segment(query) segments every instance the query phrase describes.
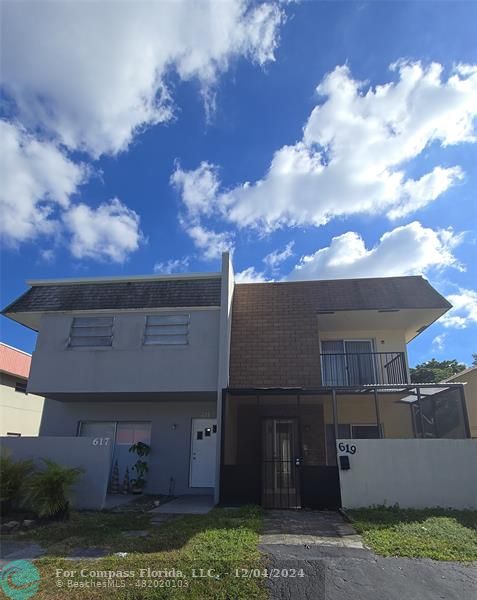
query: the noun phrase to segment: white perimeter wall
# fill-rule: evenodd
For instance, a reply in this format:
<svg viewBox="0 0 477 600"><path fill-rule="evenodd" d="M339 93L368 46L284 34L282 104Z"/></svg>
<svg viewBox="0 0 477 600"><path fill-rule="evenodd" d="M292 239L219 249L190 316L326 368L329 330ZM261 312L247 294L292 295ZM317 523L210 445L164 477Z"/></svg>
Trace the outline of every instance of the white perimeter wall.
<svg viewBox="0 0 477 600"><path fill-rule="evenodd" d="M430 440L412 439L375 439L371 440L337 440L338 456L349 456L350 470L340 470L340 479L342 502L344 508L368 507L375 505L398 505L403 508L446 507L460 509L477 509L477 440L443 439ZM351 446L355 446L356 450L353 455ZM345 449L348 444L350 452Z"/></svg>
<svg viewBox="0 0 477 600"><path fill-rule="evenodd" d="M50 459L66 467L80 467L84 469L72 491L72 506L76 509L85 509L100 510L104 507L111 464L111 447L96 445L93 438L83 437L1 437L0 441L0 451L10 455L14 461L32 459L36 467L41 470L43 464L41 458Z"/></svg>

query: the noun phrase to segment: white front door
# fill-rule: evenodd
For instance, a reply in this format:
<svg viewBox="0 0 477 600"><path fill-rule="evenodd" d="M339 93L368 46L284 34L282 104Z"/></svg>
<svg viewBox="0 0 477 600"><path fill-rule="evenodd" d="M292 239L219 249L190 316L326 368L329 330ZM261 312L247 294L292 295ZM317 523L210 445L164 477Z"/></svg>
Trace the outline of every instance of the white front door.
<svg viewBox="0 0 477 600"><path fill-rule="evenodd" d="M191 458L190 463L190 487L215 487L216 456L217 422L215 419L208 419L198 418L192 420Z"/></svg>

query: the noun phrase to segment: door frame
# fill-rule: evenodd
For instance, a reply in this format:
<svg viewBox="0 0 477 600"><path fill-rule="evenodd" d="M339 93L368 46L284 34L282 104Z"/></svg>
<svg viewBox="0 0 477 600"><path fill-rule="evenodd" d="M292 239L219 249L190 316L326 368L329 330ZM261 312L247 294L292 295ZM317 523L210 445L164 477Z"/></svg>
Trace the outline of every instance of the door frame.
<svg viewBox="0 0 477 600"><path fill-rule="evenodd" d="M265 421L290 421L295 426L296 444L299 453L290 461L292 469L295 469L294 473L295 487L290 489L294 489L293 495L295 499L295 506L279 507L264 507L274 509L272 508L295 510L301 509L302 505L302 478L300 470L302 458L301 421L299 413L296 415L268 415L260 417L260 487L261 503L263 507L263 496L265 492L264 469L265 460L264 455L264 439ZM300 464L296 464L296 459L300 459ZM286 498L290 499L290 493L288 493ZM293 454L296 453L292 449ZM274 491L273 495L277 495Z"/></svg>
<svg viewBox="0 0 477 600"><path fill-rule="evenodd" d="M189 488L194 489L199 489L210 488L210 486L200 486L192 485L192 477L193 457L192 459L194 436L194 421L200 420L204 420L213 421L213 423L216 427L216 433L211 435L219 435L218 430L217 417L192 417L190 423L191 423L189 441L190 439L189 454L189 479L188 484ZM217 484L216 461L216 453L213 461L214 477L214 484L211 488L215 490ZM216 442L215 444L215 453L216 451Z"/></svg>

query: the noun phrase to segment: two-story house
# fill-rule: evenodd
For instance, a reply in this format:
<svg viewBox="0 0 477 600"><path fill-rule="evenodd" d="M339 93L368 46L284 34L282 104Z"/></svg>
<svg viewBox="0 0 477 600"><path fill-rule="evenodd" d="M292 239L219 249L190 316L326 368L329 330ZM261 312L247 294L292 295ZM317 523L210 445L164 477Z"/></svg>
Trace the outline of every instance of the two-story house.
<svg viewBox="0 0 477 600"><path fill-rule="evenodd" d="M82 436L113 440L112 464L118 463L120 481L135 460L128 448L138 440L151 445L147 492L170 494L212 494L223 503L257 503L267 507L340 507L339 467L346 468L337 452L337 440L371 438L464 438L470 435L461 384L416 385L410 383L406 345L450 308L450 304L421 277L406 277L248 284L235 284L229 255L224 254L220 273L28 282L31 288L2 312L8 317L39 332L27 390L46 397L40 436Z"/></svg>
<svg viewBox="0 0 477 600"><path fill-rule="evenodd" d="M223 502L253 502L268 507L287 507L334 508L340 506L340 483L336 440L368 438L469 438L469 430L462 387L454 384L412 385L410 381L406 348L408 343L452 307L424 278L415 276L364 279L267 283L236 285L234 290L230 366L230 388L223 393L221 497Z"/></svg>
<svg viewBox="0 0 477 600"><path fill-rule="evenodd" d="M133 477L132 467L137 457L128 450L135 442L144 442L150 446L147 490L152 493L172 494L211 494L215 490L217 465L217 416L218 396L227 385L232 273L229 258L225 254L222 272L187 275L29 281L30 289L2 311L6 316L38 332L27 391L46 396L40 436L85 436L113 441L112 464L118 463L120 483L127 467Z"/></svg>

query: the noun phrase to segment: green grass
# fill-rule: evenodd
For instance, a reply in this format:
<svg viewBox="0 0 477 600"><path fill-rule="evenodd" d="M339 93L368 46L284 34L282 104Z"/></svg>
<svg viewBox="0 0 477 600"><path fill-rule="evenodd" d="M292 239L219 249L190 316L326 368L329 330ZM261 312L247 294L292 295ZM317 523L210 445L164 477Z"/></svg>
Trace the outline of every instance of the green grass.
<svg viewBox="0 0 477 600"><path fill-rule="evenodd" d="M446 561L477 561L477 511L461 511L438 509L430 509L418 510L378 507L379 508L353 510L347 511L356 529L363 537L365 543L378 554L386 556L396 556L416 558L427 558Z"/></svg>
<svg viewBox="0 0 477 600"><path fill-rule="evenodd" d="M40 544L48 550L46 556L34 562L41 572L40 593L34 598L53 600L64 598L115 598L134 600L170 598L213 599L266 599L264 579L235 577L233 572L238 568L256 568L264 565L257 547L262 524L261 508L250 506L231 510L218 508L205 515L195 515L176 517L158 526L150 525L150 515L138 513L73 513L70 522L49 524L20 537ZM85 588L89 581L99 581L96 577L82 577L79 572L82 568L88 571L135 571L135 577L123 579L127 587L117 588ZM154 578L143 577L149 587L141 587L139 569L174 569L183 571L187 587L156 587L160 578L154 583ZM77 547L105 547L110 553L127 552L127 557L108 556L97 560L79 561L64 560ZM192 578L191 571L199 569L214 569L214 577ZM127 538L121 533L129 530L148 530L148 536L143 538ZM72 577L56 577L56 569L78 572ZM68 588L68 579L84 587ZM178 581L171 578L171 586ZM58 579L63 583L59 588Z"/></svg>

